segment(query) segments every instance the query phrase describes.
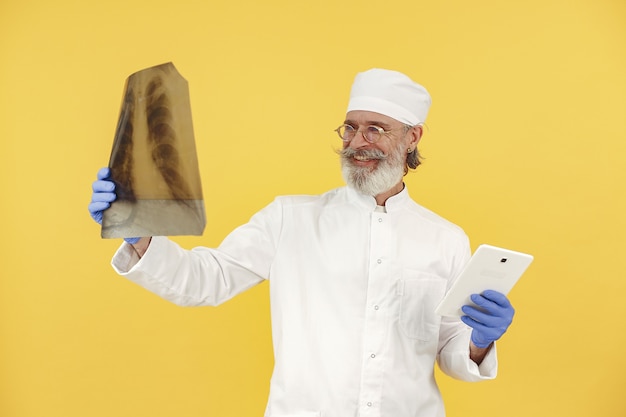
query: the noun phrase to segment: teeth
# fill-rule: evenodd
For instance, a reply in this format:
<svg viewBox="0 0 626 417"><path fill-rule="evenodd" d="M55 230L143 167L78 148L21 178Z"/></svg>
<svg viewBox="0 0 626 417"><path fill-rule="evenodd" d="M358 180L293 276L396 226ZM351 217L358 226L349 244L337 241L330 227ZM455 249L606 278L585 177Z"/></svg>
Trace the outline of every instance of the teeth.
<svg viewBox="0 0 626 417"><path fill-rule="evenodd" d="M364 156L359 155L355 155L354 158L355 159L359 161L367 161L370 159Z"/></svg>

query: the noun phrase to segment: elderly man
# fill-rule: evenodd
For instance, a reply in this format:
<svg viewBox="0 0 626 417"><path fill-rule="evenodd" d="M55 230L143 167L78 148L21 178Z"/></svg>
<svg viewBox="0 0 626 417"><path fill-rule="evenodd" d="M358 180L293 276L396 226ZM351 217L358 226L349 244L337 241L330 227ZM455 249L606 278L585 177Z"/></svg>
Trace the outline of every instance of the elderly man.
<svg viewBox="0 0 626 417"><path fill-rule="evenodd" d="M435 360L446 374L469 382L494 378L497 366L494 341L501 337L512 321L513 309L505 296L492 290L472 297L482 311L465 305L462 319L437 316L434 309L470 257L468 238L461 229L412 201L402 179L405 174L420 163L417 148L431 100L427 90L403 74L390 70L374 69L358 74L353 84L345 121L336 131L342 140L341 163L347 186L316 196L280 196L232 233L215 249L201 247L188 251L164 237L127 239L114 256L112 266L120 274L164 298L183 306L217 305L264 280L270 281L271 313L275 363L265 417L345 417L349 416L424 417L445 416L443 403L434 378ZM99 172L90 208L96 222L116 196L106 168Z"/></svg>

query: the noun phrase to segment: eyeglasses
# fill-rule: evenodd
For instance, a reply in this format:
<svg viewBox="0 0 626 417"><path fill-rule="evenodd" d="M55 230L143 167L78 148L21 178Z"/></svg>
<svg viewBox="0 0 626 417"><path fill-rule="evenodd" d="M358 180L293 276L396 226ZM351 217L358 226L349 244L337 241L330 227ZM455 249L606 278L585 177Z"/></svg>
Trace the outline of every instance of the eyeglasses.
<svg viewBox="0 0 626 417"><path fill-rule="evenodd" d="M344 124L335 129L335 131L344 142L349 142L354 139L360 130L362 133L365 140L370 143L375 143L380 140L383 135L388 134L393 130L391 129L387 131L380 127L375 125L369 125L364 127L363 130L360 129L348 124Z"/></svg>

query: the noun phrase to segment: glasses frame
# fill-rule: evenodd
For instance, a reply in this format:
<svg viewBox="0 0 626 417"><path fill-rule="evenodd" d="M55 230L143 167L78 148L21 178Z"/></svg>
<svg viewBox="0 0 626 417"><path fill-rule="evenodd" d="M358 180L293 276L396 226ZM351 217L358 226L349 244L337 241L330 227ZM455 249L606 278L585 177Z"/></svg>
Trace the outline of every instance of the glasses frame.
<svg viewBox="0 0 626 417"><path fill-rule="evenodd" d="M349 142L355 138L360 132L365 140L369 143L375 143L379 141L381 137L385 134L389 134L392 130L386 131L379 126L375 125L366 125L362 131L360 126L356 130L354 126L344 123L334 130L344 142ZM375 140L371 140L368 137L368 129L375 128L378 132L378 136ZM350 133L354 135L349 138L343 137L340 132L341 128L352 129Z"/></svg>
<svg viewBox="0 0 626 417"><path fill-rule="evenodd" d="M338 127L334 130L342 140L343 142L347 143L353 140L360 132L365 140L366 141L373 144L379 141L383 136L389 134L395 130L400 130L400 128L396 129L392 129L386 130L379 126L375 125L365 125L363 131L360 127L356 129L352 125L344 123ZM353 137L346 139L341 135L340 131L343 127L352 129ZM368 130L366 130L370 128L375 128L378 132L378 137L374 140L370 140L367 136ZM404 129L406 133L414 126L404 125L402 129Z"/></svg>

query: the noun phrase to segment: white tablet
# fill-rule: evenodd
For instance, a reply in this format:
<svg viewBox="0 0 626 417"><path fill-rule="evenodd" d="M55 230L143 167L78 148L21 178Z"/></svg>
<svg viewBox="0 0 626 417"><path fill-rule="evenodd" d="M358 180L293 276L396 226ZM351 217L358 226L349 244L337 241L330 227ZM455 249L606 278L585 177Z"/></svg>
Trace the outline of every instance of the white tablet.
<svg viewBox="0 0 626 417"><path fill-rule="evenodd" d="M512 288L533 260L532 255L484 244L479 246L457 279L436 309L436 313L442 316L463 316L461 309L463 305L473 304L470 300L470 295L481 293L486 290L495 290L506 295Z"/></svg>

